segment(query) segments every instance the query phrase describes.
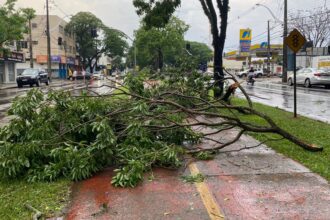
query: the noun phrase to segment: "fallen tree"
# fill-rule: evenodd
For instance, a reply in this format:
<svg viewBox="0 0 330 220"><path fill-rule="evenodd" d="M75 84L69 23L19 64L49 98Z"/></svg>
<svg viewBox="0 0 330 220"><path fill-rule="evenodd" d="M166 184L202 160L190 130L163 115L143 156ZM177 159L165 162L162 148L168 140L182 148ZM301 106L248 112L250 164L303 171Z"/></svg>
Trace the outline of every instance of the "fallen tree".
<svg viewBox="0 0 330 220"><path fill-rule="evenodd" d="M210 93L208 83L210 79L194 72L185 74L172 69L156 83L145 84L147 77L139 75L128 75L123 84L117 82L102 86L111 88L113 92L106 94L97 94L97 88L91 88L84 90L78 97L65 91L51 92L46 95L39 90L31 90L26 97L16 99L8 113L15 117L10 124L0 130L0 175L9 178L25 178L29 181L53 181L63 176L76 181L87 178L105 167L112 166L117 167L112 182L116 187L136 186L143 178L143 173L157 167L178 168L183 162L184 154L200 155L206 152L215 152L236 142L246 132L273 133L294 143L308 151L318 151L322 150L299 139L282 129L270 118L266 115L253 109L252 104L245 106L235 106L221 99L215 99ZM211 138L213 134L226 136L227 130L234 130L237 134L234 138L225 141ZM211 148L195 148L195 144L199 143L204 139L213 140L217 145ZM202 126L214 129L210 133L200 132L193 128L197 126ZM259 119L255 121L247 121L241 117L246 114L253 115ZM236 88L242 88L236 80L234 87L228 87L234 92Z"/></svg>

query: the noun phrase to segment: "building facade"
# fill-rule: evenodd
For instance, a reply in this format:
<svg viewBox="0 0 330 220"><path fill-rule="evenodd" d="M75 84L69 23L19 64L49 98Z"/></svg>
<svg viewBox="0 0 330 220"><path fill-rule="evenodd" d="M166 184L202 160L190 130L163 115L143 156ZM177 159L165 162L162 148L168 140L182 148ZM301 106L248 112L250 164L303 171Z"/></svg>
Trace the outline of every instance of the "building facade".
<svg viewBox="0 0 330 220"><path fill-rule="evenodd" d="M16 42L12 42L6 45L5 46L5 52L4 50L0 50L0 84L7 83L11 83L15 82L17 74L16 68L18 63L24 63L25 61L24 53L20 52L17 52L16 46Z"/></svg>
<svg viewBox="0 0 330 220"><path fill-rule="evenodd" d="M78 65L78 62L76 58L76 53L75 38L73 34L65 31L65 29L67 22L63 19L55 15L50 15L49 20L50 24L51 48L51 61L52 77L55 78L60 77L67 73L67 69L70 67L72 68L76 65ZM38 15L32 21L32 31L33 63L34 68L39 68L47 70L47 63L48 59L47 52L46 20L46 15ZM19 50L25 54L26 63L20 63L16 65L18 75L26 69L30 67L29 36L27 33L22 41L17 42Z"/></svg>

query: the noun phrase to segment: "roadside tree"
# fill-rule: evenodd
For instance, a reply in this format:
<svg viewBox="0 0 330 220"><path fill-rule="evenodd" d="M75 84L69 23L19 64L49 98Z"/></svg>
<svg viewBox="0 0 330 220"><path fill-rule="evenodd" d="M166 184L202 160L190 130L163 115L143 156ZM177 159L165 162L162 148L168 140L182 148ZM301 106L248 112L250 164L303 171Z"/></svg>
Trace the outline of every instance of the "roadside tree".
<svg viewBox="0 0 330 220"><path fill-rule="evenodd" d="M291 14L289 21L290 26L292 29L295 28L297 29L303 34L307 41L312 42L314 47L320 47L327 46L330 42L330 25L329 27L330 19L330 15L329 10L326 6L321 8L317 8L312 10L299 11L296 13Z"/></svg>
<svg viewBox="0 0 330 220"><path fill-rule="evenodd" d="M89 12L79 12L73 17L66 27L66 31L71 32L76 36L77 51L81 57L81 61L84 67L84 68L89 67L91 71L93 71L97 62L102 55L105 54L110 57L113 58L117 56L123 57L127 48L127 44L124 37L119 34L116 30L105 26L100 19L99 20L96 16Z"/></svg>
<svg viewBox="0 0 330 220"><path fill-rule="evenodd" d="M229 4L229 0L217 0L215 4L213 0L199 0L202 8L209 21L211 27L211 31L213 39L214 55L214 78L216 82L215 85L215 96L218 97L222 95L223 91L224 84L223 57L223 53L226 37L228 21ZM175 12L176 8L180 6L182 0L155 0L151 1L147 0L134 0L133 3L137 10L138 15L144 16L142 17L148 28L149 27L164 27L169 20L171 15Z"/></svg>
<svg viewBox="0 0 330 220"><path fill-rule="evenodd" d="M6 51L5 46L10 42L19 40L23 38L23 34L26 33L26 19L22 12L22 10L16 10L15 7L16 0L7 0L4 5L0 6L0 52L4 52Z"/></svg>
<svg viewBox="0 0 330 220"><path fill-rule="evenodd" d="M186 43L190 45L190 47L189 51L196 60L197 63L199 64L206 63L212 59L213 55L213 51L204 43L188 41Z"/></svg>
<svg viewBox="0 0 330 220"><path fill-rule="evenodd" d="M167 24L163 27L158 28L154 27L149 28L143 23L140 29L136 33L136 37L135 42L137 49L137 57L138 63L141 68L148 66L152 66L155 70L164 68L164 64L169 65L174 65L182 53L185 46L184 35L188 29L188 25L176 17L172 17ZM134 55L131 52L130 55ZM129 60L133 60L132 58Z"/></svg>

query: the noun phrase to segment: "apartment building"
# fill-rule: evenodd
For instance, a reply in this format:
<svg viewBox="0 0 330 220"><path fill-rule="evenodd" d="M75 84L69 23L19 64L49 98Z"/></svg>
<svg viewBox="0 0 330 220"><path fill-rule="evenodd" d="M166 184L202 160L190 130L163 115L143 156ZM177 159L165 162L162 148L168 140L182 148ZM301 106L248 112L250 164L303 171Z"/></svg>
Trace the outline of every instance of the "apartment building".
<svg viewBox="0 0 330 220"><path fill-rule="evenodd" d="M78 64L78 60L76 59L76 55L75 37L70 33L65 31L66 21L58 16L54 15L50 15L49 19L50 23L51 49L51 61L52 77L56 78L60 76L60 73L66 73L66 71L69 67L73 67ZM47 53L46 20L46 15L38 15L32 21L32 25L33 59L34 68L38 68L47 69L47 62L48 58ZM19 50L25 53L25 63L17 63L16 67L18 75L26 69L30 67L29 38L29 36L27 33L22 41L17 42ZM61 42L61 45L59 45L59 38Z"/></svg>

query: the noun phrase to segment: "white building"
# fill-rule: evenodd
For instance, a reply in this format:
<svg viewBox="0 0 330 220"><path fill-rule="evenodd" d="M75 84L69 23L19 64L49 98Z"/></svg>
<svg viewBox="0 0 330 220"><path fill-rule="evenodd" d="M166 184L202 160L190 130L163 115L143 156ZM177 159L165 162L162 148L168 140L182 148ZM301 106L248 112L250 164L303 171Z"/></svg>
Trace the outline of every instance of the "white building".
<svg viewBox="0 0 330 220"><path fill-rule="evenodd" d="M59 77L60 70L66 72L68 67L73 67L78 64L76 57L76 52L75 39L73 34L66 32L65 29L67 22L61 18L55 15L50 15L49 19L50 23L51 46L51 58L52 62L51 66L52 72L52 77ZM33 53L33 62L34 68L40 69L47 69L47 63L48 59L47 52L46 20L46 15L37 15L32 21L32 31ZM16 70L18 74L24 71L25 69L30 68L29 38L27 33L22 40L17 43L23 53L25 53L26 63L20 63L16 65ZM61 37L62 45L57 44Z"/></svg>

